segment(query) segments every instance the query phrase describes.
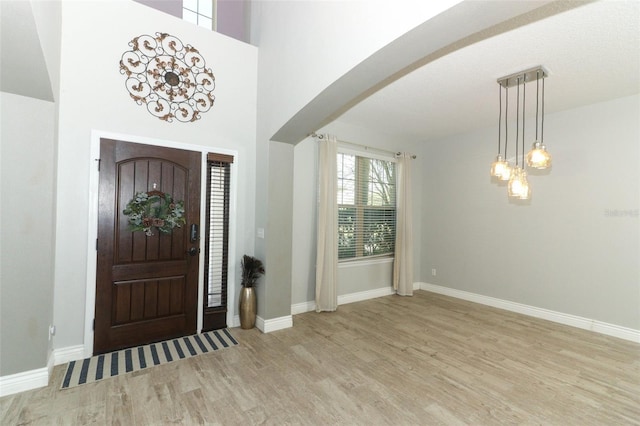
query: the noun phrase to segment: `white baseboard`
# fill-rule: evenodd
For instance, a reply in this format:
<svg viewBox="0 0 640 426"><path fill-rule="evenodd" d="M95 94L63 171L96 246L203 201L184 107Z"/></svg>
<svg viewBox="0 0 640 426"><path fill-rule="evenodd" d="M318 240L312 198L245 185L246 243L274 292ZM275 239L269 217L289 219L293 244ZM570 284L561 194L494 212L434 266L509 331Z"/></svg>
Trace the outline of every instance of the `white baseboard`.
<svg viewBox="0 0 640 426"><path fill-rule="evenodd" d="M640 330L633 329L573 315L500 299L436 285L427 283L419 283L420 289L473 302L530 316L607 335L638 343L640 343Z"/></svg>
<svg viewBox="0 0 640 426"><path fill-rule="evenodd" d="M392 287L384 287L380 288L338 296L338 305L342 305L371 299L396 294ZM291 311L292 315L302 314L300 313L310 312L315 310L315 301L309 301L291 305ZM414 289L419 289L419 286L414 285Z"/></svg>
<svg viewBox="0 0 640 426"><path fill-rule="evenodd" d="M71 361L80 360L86 358L84 350L84 345L76 345L63 348L54 349L53 354L54 365L58 365L66 363Z"/></svg>
<svg viewBox="0 0 640 426"><path fill-rule="evenodd" d="M313 301L307 301L309 302L304 302L292 305L291 308L291 314L293 315L302 314L300 313L310 312L315 310L315 302Z"/></svg>
<svg viewBox="0 0 640 426"><path fill-rule="evenodd" d="M84 358L84 345L78 345L65 348L55 349L49 354L46 367L0 377L0 397L26 391L32 390L41 387L47 386L55 365L60 365L75 360L79 360Z"/></svg>
<svg viewBox="0 0 640 426"><path fill-rule="evenodd" d="M293 327L293 320L291 315L265 320L258 316L256 319L256 327L264 333L268 333L284 329Z"/></svg>
<svg viewBox="0 0 640 426"><path fill-rule="evenodd" d="M381 288L354 293L343 295L338 295L338 305L342 305L357 302L376 298L390 295L395 294L395 292L392 287L385 287Z"/></svg>
<svg viewBox="0 0 640 426"><path fill-rule="evenodd" d="M53 350L51 348L47 359L47 367L46 365L48 377L49 379L52 375L55 364L55 358Z"/></svg>
<svg viewBox="0 0 640 426"><path fill-rule="evenodd" d="M1 397L42 387L47 386L49 379L49 374L48 367L41 368L5 376L0 377L0 397Z"/></svg>
<svg viewBox="0 0 640 426"><path fill-rule="evenodd" d="M232 323L233 324L229 324L228 327L240 327L240 320L239 315L234 315Z"/></svg>
<svg viewBox="0 0 640 426"><path fill-rule="evenodd" d="M266 320L259 316L256 316L256 321L255 325L262 333L267 333L283 329L293 327L292 315ZM240 327L240 322L239 315L235 315L233 320L233 324L229 327Z"/></svg>

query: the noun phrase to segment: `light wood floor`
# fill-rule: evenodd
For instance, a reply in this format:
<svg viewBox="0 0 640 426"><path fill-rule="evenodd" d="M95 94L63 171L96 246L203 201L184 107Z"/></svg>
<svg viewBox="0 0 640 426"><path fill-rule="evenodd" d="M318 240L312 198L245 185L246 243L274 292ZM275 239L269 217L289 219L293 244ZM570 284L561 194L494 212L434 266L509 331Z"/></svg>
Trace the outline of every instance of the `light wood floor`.
<svg viewBox="0 0 640 426"><path fill-rule="evenodd" d="M240 346L67 390L59 390L64 366L56 366L50 386L0 399L0 424L110 424L135 425L186 424L350 424L434 424L620 425L640 424L640 345L634 343L418 290L413 298L391 296L340 306L337 313L305 313L294 317L294 328L263 335L257 330L232 330Z"/></svg>

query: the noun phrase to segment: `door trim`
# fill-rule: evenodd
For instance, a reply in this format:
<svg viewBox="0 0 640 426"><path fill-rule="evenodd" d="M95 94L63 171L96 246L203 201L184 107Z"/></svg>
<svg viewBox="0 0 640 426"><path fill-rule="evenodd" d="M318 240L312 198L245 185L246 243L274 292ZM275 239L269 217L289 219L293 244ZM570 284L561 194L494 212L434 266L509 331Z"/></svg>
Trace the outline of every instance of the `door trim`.
<svg viewBox="0 0 640 426"><path fill-rule="evenodd" d="M98 169L100 153L100 142L101 138L115 139L128 142L194 151L202 153L201 166L201 200L206 200L206 153L213 152L232 155L237 159L238 151L221 148L189 144L173 141L110 132L92 129L91 138L90 157L87 161L90 165L89 186L88 238L87 245L87 274L85 298L84 357L89 357L93 355L93 344L94 340L93 321L95 314L97 253L96 248L96 243L98 228L98 206L99 174ZM237 316L236 305L236 234L237 165L231 164L231 180L229 234L228 298L227 325L234 326L234 316ZM201 265L198 278L198 298L197 329L198 333L202 328L204 271L204 239L200 238L200 245L201 250L200 259ZM206 202L200 202L201 218L200 229L205 229L206 211Z"/></svg>

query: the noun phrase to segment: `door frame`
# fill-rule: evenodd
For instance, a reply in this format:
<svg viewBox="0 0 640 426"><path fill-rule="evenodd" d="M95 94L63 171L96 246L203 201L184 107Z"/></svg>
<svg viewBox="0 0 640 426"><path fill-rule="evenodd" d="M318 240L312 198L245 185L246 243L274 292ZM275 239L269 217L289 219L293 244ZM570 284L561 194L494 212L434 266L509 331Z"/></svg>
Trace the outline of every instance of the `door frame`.
<svg viewBox="0 0 640 426"><path fill-rule="evenodd" d="M204 146L173 141L97 130L92 130L91 137L90 157L87 161L90 165L89 188L89 205L87 255L87 275L85 299L84 349L84 358L92 356L94 339L93 321L95 313L97 266L97 257L96 244L98 229L99 160L100 156L100 140L103 138L119 140L125 142L135 143L200 152L202 156L201 161L201 181L200 230L206 229L206 182L207 176L206 169L207 161L206 154L210 152L233 155L236 160L239 152L230 149ZM230 198L229 215L229 254L227 292L227 324L233 327L236 314L236 241L236 234L237 166L235 161L231 166ZM197 333L201 331L203 322L204 278L204 270L205 240L200 238L200 265L198 277Z"/></svg>

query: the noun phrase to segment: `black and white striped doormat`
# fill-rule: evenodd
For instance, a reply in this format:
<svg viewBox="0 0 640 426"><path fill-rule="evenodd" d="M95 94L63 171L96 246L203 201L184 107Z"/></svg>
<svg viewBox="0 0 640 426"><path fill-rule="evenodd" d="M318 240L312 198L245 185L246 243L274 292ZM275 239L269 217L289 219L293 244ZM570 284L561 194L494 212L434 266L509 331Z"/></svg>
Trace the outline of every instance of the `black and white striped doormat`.
<svg viewBox="0 0 640 426"><path fill-rule="evenodd" d="M238 344L227 328L146 345L94 356L83 360L71 361L68 365L61 388L64 389L147 368L234 346Z"/></svg>

